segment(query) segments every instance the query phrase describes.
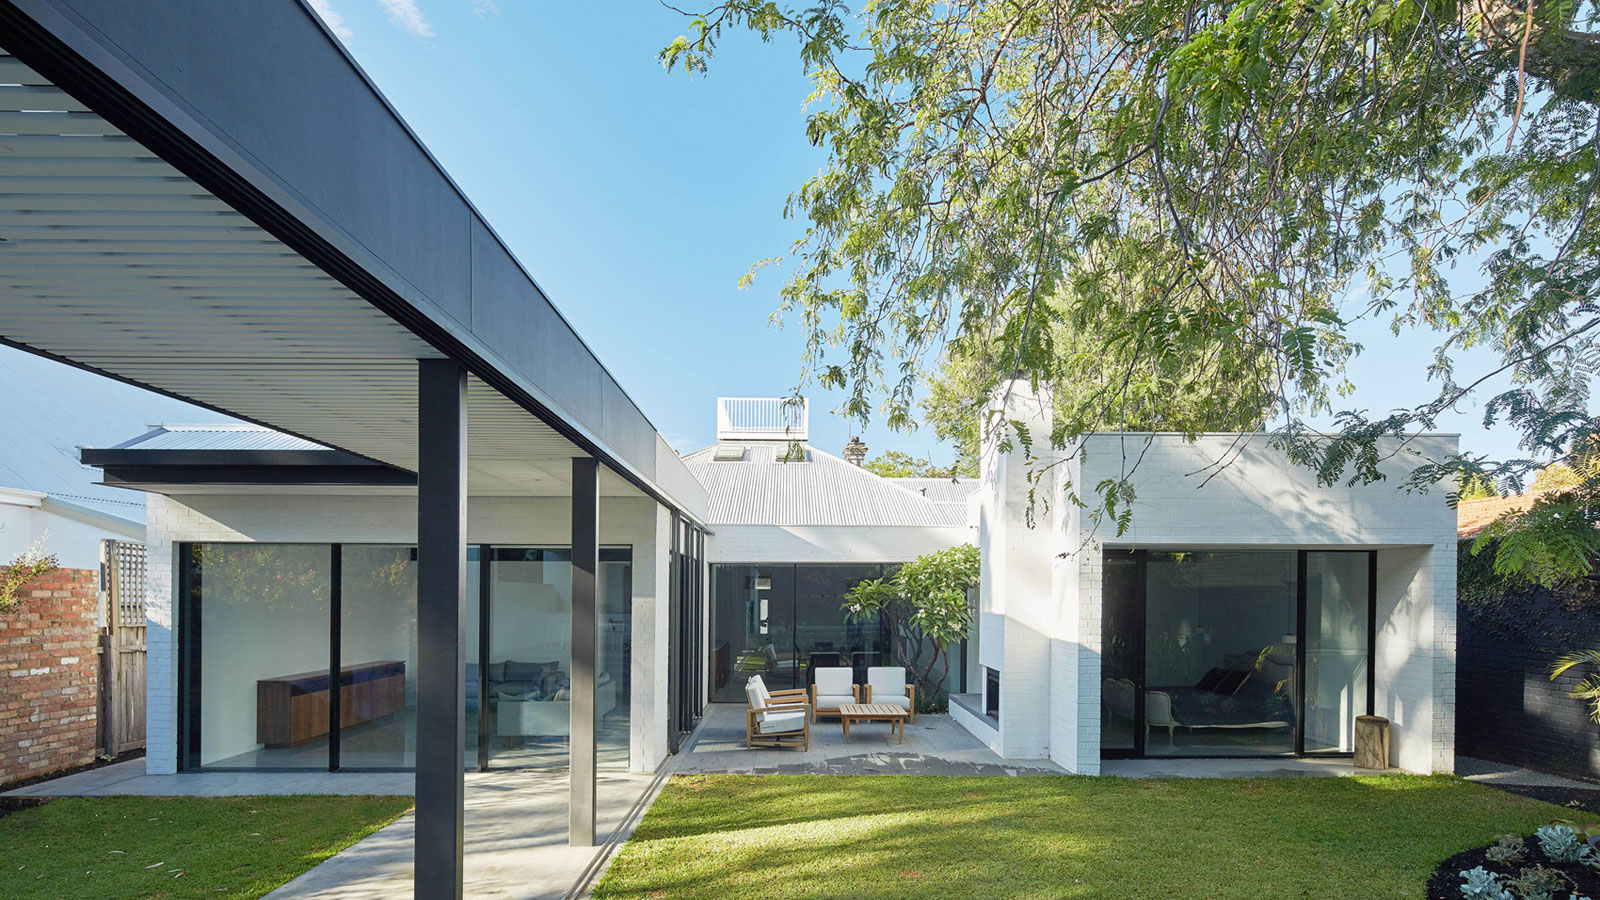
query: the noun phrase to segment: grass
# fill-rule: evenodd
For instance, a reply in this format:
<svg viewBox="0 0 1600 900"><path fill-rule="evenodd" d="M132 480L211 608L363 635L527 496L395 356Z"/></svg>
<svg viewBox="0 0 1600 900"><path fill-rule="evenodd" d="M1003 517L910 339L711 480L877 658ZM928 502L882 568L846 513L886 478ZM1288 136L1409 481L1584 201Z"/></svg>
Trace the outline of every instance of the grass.
<svg viewBox="0 0 1600 900"><path fill-rule="evenodd" d="M21 900L160 898L167 900L254 900L402 815L413 804L410 797L334 796L258 796L222 798L95 797L58 799L0 817L0 899Z"/></svg>
<svg viewBox="0 0 1600 900"><path fill-rule="evenodd" d="M1063 777L986 778L913 776L699 776L673 779L598 885L595 900L631 898L798 898L1046 900L1187 898L1217 900L1422 898L1426 879L1446 856L1492 841L1498 832L1527 833L1562 812L1559 808L1448 777L1387 776L1350 778L1177 779L1169 780Z"/></svg>

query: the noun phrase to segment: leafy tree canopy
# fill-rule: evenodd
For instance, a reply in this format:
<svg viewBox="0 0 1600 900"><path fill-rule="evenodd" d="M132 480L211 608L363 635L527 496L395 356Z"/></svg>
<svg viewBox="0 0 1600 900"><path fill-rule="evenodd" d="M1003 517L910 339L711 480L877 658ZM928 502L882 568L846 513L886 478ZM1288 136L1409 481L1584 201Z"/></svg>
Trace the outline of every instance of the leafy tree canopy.
<svg viewBox="0 0 1600 900"><path fill-rule="evenodd" d="M797 8L772 0L725 0L696 15L660 55L667 67L702 73L728 29L795 38L810 84L807 137L828 155L821 171L796 189L787 208L806 228L788 255L780 315L797 318L808 334L805 376L846 393L845 413L911 426L918 384L947 361L980 385L1020 371L1037 384L1058 385L1092 355L1097 389L1066 403L1051 439L1057 446L1086 431L1150 421L1188 432L1209 417L1270 428L1273 440L1328 481L1377 479L1384 438L1413 435L1468 398L1519 432L1526 457L1493 461L1469 455L1427 461L1407 483L1420 487L1485 473L1511 491L1547 459L1562 461L1596 434L1587 403L1597 355L1600 218L1591 212L1600 142L1600 52L1596 0L1132 0L873 0L858 10L838 0ZM1353 323L1373 317L1436 346L1430 378L1409 408L1378 412L1342 408ZM1600 481L1588 478L1571 490L1544 496L1526 515L1527 531L1566 548L1546 555L1566 576L1587 571L1587 558L1567 551L1592 537ZM1497 358L1489 370L1458 370L1461 351L1481 346ZM1337 427L1326 433L1309 424L1329 414Z"/></svg>
<svg viewBox="0 0 1600 900"><path fill-rule="evenodd" d="M848 590L842 609L849 622L866 622L882 617L890 621L894 643L894 654L916 679L918 696L931 700L938 695L950 662L949 649L968 636L971 624L970 592L978 587L980 556L977 547L966 544L924 555L900 566L892 578L863 581Z"/></svg>
<svg viewBox="0 0 1600 900"><path fill-rule="evenodd" d="M914 457L902 451L889 450L863 462L862 467L884 478L906 478L910 477L939 478L976 477L976 468L960 462L953 465L939 466L926 458Z"/></svg>

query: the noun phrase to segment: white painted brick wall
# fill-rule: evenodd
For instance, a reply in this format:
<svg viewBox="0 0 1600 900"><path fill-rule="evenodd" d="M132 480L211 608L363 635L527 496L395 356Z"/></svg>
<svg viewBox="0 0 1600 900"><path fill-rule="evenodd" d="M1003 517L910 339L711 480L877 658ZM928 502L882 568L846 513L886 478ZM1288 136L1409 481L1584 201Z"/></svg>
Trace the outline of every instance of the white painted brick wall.
<svg viewBox="0 0 1600 900"><path fill-rule="evenodd" d="M177 646L174 621L178 542L205 542L414 543L416 510L414 496L245 495L168 497L148 494L147 536L150 558L147 580L147 771L158 775L177 771ZM632 769L650 772L665 758L666 657L664 651L667 600L664 568L670 530L664 532L658 505L649 499L601 497L600 543L633 547L634 654L632 664ZM525 497L471 497L468 510L468 542L560 546L569 542L570 501L565 498Z"/></svg>
<svg viewBox="0 0 1600 900"><path fill-rule="evenodd" d="M1006 756L1047 757L1071 770L1087 774L1099 772L1102 549L1106 547L1150 549L1247 548L1379 548L1378 712L1394 719L1395 764L1418 771L1450 771L1453 767L1455 632L1455 517L1442 492L1408 493L1397 486L1417 464L1455 452L1454 436L1426 436L1391 448L1382 468L1388 480L1364 486L1319 486L1311 470L1291 464L1262 439L1208 434L1192 444L1175 435L1096 435L1086 439L1081 461L1056 465L1052 509L1031 530L1022 522L1027 500L1020 449L1001 456L991 442L984 460L984 487L977 500L983 560L979 659L1002 670L1002 751ZM1136 494L1131 528L1121 536L1109 524L1094 525L1064 501L1070 487L1091 501L1098 483L1130 472Z"/></svg>

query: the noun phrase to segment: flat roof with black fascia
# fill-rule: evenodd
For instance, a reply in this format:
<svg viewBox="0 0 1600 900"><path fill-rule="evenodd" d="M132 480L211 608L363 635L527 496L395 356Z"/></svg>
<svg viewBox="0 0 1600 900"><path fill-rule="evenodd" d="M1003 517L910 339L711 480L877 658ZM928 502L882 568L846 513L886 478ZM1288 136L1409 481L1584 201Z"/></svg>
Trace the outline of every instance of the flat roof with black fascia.
<svg viewBox="0 0 1600 900"><path fill-rule="evenodd" d="M564 486L571 457L597 457L623 483L701 522L706 495L633 401L317 16L300 0L127 2L123 0L0 0L0 240L0 341L404 470L417 468L418 360L448 357L469 371L468 453L479 466L473 491L554 493Z"/></svg>
<svg viewBox="0 0 1600 900"><path fill-rule="evenodd" d="M259 487L328 486L415 488L416 476L411 472L285 434L253 426L208 425L202 426L161 426L112 448L80 450L81 463L102 469L104 484L136 490L177 491L202 487Z"/></svg>

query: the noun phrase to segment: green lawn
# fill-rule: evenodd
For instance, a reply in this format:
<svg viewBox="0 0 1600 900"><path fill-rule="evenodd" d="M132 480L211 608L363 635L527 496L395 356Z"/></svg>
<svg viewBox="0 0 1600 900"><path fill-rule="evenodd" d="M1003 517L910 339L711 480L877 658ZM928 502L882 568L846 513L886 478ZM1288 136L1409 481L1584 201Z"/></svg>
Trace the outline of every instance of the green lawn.
<svg viewBox="0 0 1600 900"><path fill-rule="evenodd" d="M1442 859L1507 832L1527 833L1560 813L1560 809L1448 777L1295 778L1158 780L1064 777L978 778L969 777L699 776L673 779L597 887L596 900L627 898L900 898L929 900L1041 898L1264 900L1421 898L1426 879Z"/></svg>
<svg viewBox="0 0 1600 900"><path fill-rule="evenodd" d="M0 899L25 900L166 898L170 900L241 900L259 897L400 816L413 805L410 797L262 796L227 798L163 798L129 797L65 798L0 817Z"/></svg>

